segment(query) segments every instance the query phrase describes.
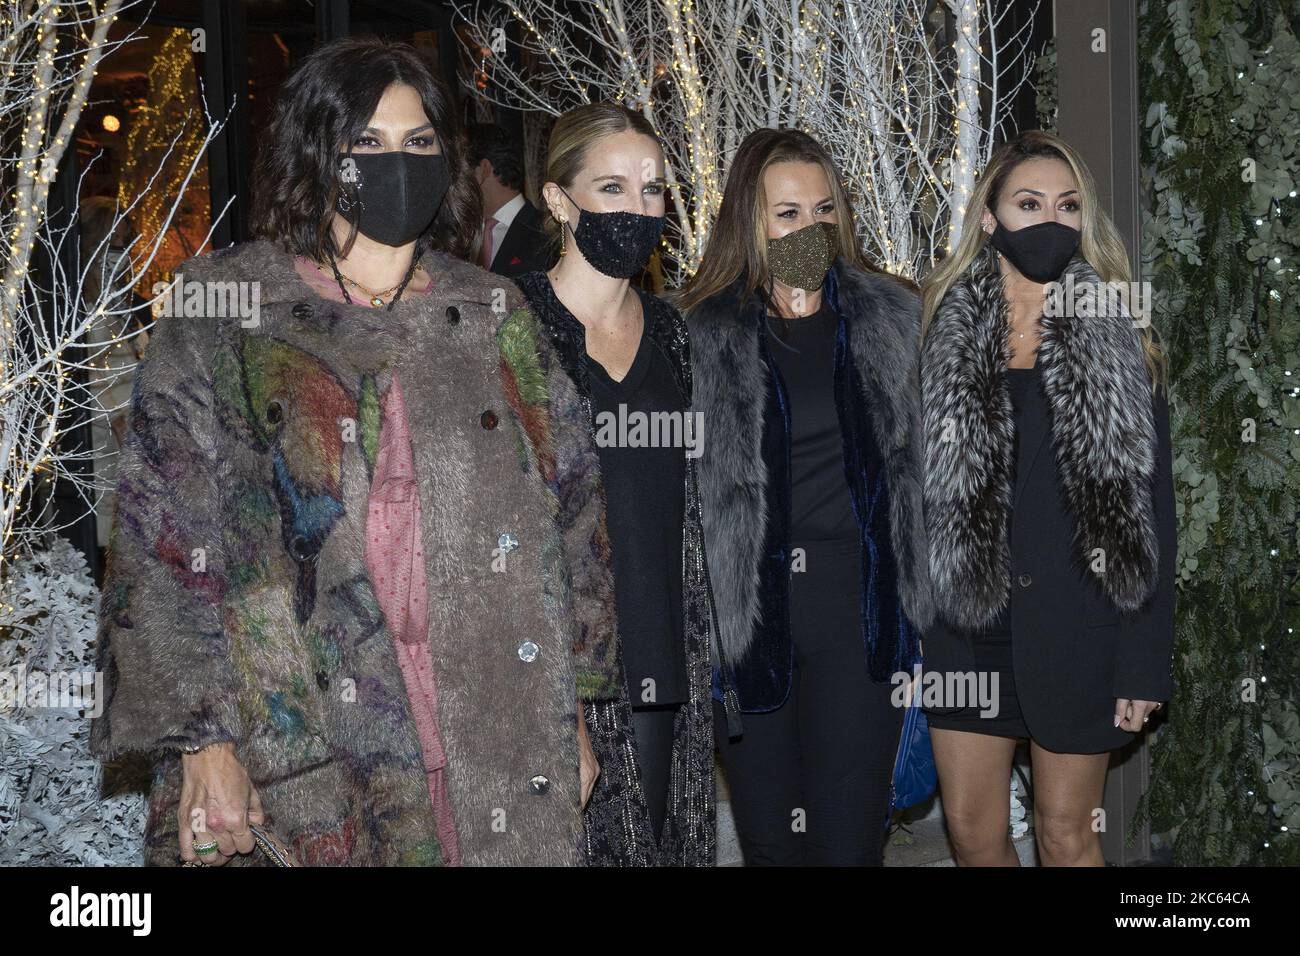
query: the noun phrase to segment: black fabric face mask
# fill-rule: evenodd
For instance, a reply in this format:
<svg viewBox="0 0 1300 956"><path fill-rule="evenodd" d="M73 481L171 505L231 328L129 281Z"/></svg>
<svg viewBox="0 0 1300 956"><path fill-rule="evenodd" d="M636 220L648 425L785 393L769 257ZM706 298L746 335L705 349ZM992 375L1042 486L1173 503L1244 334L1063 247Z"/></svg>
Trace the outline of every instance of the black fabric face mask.
<svg viewBox="0 0 1300 956"><path fill-rule="evenodd" d="M1081 237L1080 231L1058 222L1050 221L1035 224L1016 230L1006 230L1000 221L989 239L993 247L1005 255L1021 274L1034 282L1047 283L1058 279L1078 248Z"/></svg>
<svg viewBox="0 0 1300 956"><path fill-rule="evenodd" d="M645 267L661 236L666 220L666 216L653 216L624 211L595 213L579 207L579 220L577 230L569 227L579 251L588 262L601 273L614 278L630 278ZM574 205L578 205L562 187L558 187Z"/></svg>
<svg viewBox="0 0 1300 956"><path fill-rule="evenodd" d="M401 246L413 241L427 229L437 213L448 190L450 181L444 156L394 151L379 153L340 154L339 161L344 187L350 182L356 186L358 200L351 200L346 192L340 191L336 210L350 223L355 223L360 232L374 241L391 246Z"/></svg>

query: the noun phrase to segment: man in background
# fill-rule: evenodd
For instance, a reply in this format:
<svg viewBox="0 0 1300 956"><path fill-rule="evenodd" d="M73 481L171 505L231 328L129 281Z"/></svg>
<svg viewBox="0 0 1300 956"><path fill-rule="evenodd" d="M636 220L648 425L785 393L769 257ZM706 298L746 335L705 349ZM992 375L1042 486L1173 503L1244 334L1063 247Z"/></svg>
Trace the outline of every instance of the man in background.
<svg viewBox="0 0 1300 956"><path fill-rule="evenodd" d="M484 215L478 264L499 275L510 277L548 268L554 261L553 251L542 229L543 214L522 195L524 180L522 148L517 139L497 124L470 126L468 159L480 188Z"/></svg>

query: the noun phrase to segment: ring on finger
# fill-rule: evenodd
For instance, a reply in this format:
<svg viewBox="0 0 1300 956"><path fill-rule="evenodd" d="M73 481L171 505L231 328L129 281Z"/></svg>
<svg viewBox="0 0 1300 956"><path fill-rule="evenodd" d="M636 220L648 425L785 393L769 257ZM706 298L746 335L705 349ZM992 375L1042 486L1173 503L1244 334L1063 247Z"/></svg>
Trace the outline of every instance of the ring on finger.
<svg viewBox="0 0 1300 956"><path fill-rule="evenodd" d="M200 855L209 855L214 854L217 850L219 845L216 839L212 841L194 845L195 852Z"/></svg>

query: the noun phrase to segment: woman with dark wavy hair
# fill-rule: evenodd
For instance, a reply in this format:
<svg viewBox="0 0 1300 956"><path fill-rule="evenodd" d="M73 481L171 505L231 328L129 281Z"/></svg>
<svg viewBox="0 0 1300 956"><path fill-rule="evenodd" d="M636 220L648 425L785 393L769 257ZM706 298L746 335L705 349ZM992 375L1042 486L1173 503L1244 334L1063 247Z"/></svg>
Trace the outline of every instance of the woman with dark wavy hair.
<svg viewBox="0 0 1300 956"><path fill-rule="evenodd" d="M575 390L524 313L515 287L454 256L469 249L479 216L448 95L410 46L350 38L315 50L287 82L257 168L259 240L191 259L164 300L184 308L160 320L136 380L100 621L99 652L109 697L92 737L101 756L143 749L158 757L146 836L147 862L250 863L257 827L267 826L307 865L569 864L579 862L583 794L578 764L590 762L578 701L613 696L618 676L595 449Z"/></svg>
<svg viewBox="0 0 1300 956"><path fill-rule="evenodd" d="M349 209L362 185L360 175L366 166L444 167L445 194L438 204L428 172L400 175L396 179L407 191L386 197L392 205L417 202L420 222L415 249L420 253L431 248L470 259L480 219L480 194L468 170L464 141L448 91L411 46L354 38L330 44L306 60L287 82L269 140L259 154L255 174L254 223L258 232L296 254L308 257L332 279L330 254L345 264L354 251L359 259L350 264L363 273L374 272L376 255L388 268L386 274L372 274L377 283L392 276L402 279L405 266L414 263L416 275L423 275L420 255L393 255L406 247L362 233ZM399 150L380 136L374 121L404 117L423 120L421 127L408 130ZM427 276L413 280L413 292L427 286ZM386 210L375 210L375 225L381 225ZM390 153L390 159L378 161L361 158ZM357 160L351 166L342 158L340 152ZM437 163L423 157L442 156Z"/></svg>

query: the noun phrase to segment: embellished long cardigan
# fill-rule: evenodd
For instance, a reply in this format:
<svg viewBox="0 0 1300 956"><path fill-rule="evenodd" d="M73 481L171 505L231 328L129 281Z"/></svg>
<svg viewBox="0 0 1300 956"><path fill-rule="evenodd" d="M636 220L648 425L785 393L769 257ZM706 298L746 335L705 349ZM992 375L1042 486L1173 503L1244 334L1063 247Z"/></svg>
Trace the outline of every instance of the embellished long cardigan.
<svg viewBox="0 0 1300 956"><path fill-rule="evenodd" d="M143 750L157 757L146 830L147 863L175 863L181 747L232 740L275 830L307 864L439 865L442 861L420 745L397 660L363 557L368 496L379 443L380 403L394 374L399 374L408 412L420 504L431 644L449 789L464 864L574 864L581 856L576 700L614 695L618 679L612 588L595 450L579 397L511 284L467 263L433 252L423 260L435 289L385 312L321 299L297 276L288 252L258 241L193 259L178 269L186 315L161 318L136 381L101 607L98 654L106 685L105 713L92 724L92 746L102 758ZM257 316L224 315L228 293L250 288L260 299Z"/></svg>
<svg viewBox="0 0 1300 956"><path fill-rule="evenodd" d="M709 437L700 460L705 532L724 654L733 674L720 667L715 693L721 694L730 675L745 713L779 709L788 697L793 663L788 611L792 560L790 534L790 424L788 403L766 341L764 304L757 291L747 297L740 281L693 306L688 313L694 363L696 408L704 413ZM910 670L920 661L920 632L933 618L921 488L923 450L919 388L919 296L893 277L861 271L839 258L828 274L823 293L839 318L834 361L834 394L844 442L845 473L862 543L860 611L865 660L873 681L886 682L897 672ZM868 461L880 461L880 473L868 474Z"/></svg>
<svg viewBox="0 0 1300 956"><path fill-rule="evenodd" d="M585 813L587 863L608 866L712 866L716 857L711 646L712 598L704 554L702 514L694 459L688 458L685 493L685 523L683 538L683 627L689 698L676 714L668 808L660 841L656 842L641 783L635 750L631 706L622 672L620 643L618 696L586 706L586 724L601 771ZM586 351L585 329L557 299L545 273L538 271L517 278L537 321L543 326L560 363L576 386L594 440L590 384L582 358ZM645 331L669 357L679 389L690 406L692 388L689 338L683 317L662 299L646 295Z"/></svg>

